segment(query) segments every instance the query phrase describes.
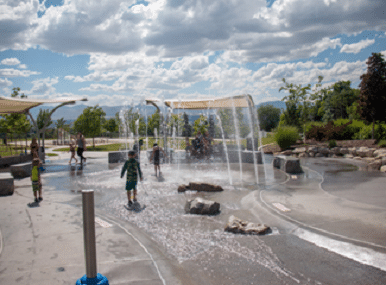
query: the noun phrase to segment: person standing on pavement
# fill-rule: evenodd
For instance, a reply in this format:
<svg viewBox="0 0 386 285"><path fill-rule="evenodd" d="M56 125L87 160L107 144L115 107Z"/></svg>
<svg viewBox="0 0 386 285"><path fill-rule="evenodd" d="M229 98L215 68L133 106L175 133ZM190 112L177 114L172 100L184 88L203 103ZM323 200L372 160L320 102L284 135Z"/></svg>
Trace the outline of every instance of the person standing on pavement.
<svg viewBox="0 0 386 285"><path fill-rule="evenodd" d="M32 188L35 199L34 201L37 203L43 200L42 193L42 186L40 174L40 168L41 162L39 158L34 158L32 162L32 169L31 174ZM39 194L39 197L36 195Z"/></svg>
<svg viewBox="0 0 386 285"><path fill-rule="evenodd" d="M75 156L75 147L76 143L73 136L71 136L70 145L69 143L70 150L69 150L71 153L71 157L69 163L70 165L72 161L72 159L75 159L75 163L79 162L78 161L76 157Z"/></svg>
<svg viewBox="0 0 386 285"><path fill-rule="evenodd" d="M134 150L136 154L136 158L139 163L140 163L140 156L141 146L143 145L143 141L141 138L138 143L135 143L133 147L133 152Z"/></svg>
<svg viewBox="0 0 386 285"><path fill-rule="evenodd" d="M125 172L127 169L127 176L126 187L128 202L128 207L132 207L133 203L137 202L137 188L138 174L142 182L143 180L139 162L135 159L136 154L135 151L131 150L128 154L129 158L125 163L122 169L121 174L121 178L123 178ZM133 200L131 200L131 190L133 190Z"/></svg>
<svg viewBox="0 0 386 285"><path fill-rule="evenodd" d="M30 145L31 153L33 157L33 159L35 158L39 158L38 149L39 151L39 146L37 142L37 139L35 138L33 138L31 143Z"/></svg>
<svg viewBox="0 0 386 285"><path fill-rule="evenodd" d="M77 154L80 158L81 162L81 166L83 163L83 159L86 163L86 159L87 158L83 157L83 152L87 150L86 147L86 142L84 138L84 137L81 132L78 132L77 137L77 146L78 144Z"/></svg>
<svg viewBox="0 0 386 285"><path fill-rule="evenodd" d="M164 155L165 158L166 156L166 155L164 151L161 147L159 147L157 143L154 143L153 145L153 149L151 157L150 156L150 161L153 160L154 167L156 178L157 176L157 170L158 168L158 172L159 176L161 176L160 165L160 151L162 151Z"/></svg>

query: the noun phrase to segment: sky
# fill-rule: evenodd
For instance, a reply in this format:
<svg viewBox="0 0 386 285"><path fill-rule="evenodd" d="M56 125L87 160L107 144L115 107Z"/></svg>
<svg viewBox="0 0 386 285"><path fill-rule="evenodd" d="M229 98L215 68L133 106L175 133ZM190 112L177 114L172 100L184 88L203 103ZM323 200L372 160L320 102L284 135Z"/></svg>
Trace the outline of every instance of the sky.
<svg viewBox="0 0 386 285"><path fill-rule="evenodd" d="M319 75L324 77L323 86L327 87L340 80L350 80L354 88L358 87L360 75L366 72L366 60L374 52L381 53L386 57L386 0L168 0L130 1L102 0L98 1L82 0L22 1L0 0L0 96L10 96L13 87L20 87L22 93L33 99L49 99L71 97L87 97L86 105L117 106L142 100L149 97L163 99L200 99L245 94L251 94L255 103L280 100L288 94L278 89L283 86L282 77L288 82L304 85L316 83Z"/></svg>

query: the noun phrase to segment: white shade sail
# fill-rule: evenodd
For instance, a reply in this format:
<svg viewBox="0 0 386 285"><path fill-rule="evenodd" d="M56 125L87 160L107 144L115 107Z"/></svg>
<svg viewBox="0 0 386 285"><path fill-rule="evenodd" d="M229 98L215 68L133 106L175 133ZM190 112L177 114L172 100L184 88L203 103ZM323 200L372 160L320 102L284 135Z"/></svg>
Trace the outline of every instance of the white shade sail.
<svg viewBox="0 0 386 285"><path fill-rule="evenodd" d="M213 109L228 108L239 107L246 108L253 105L253 101L250 95L242 95L227 97L199 100L165 100L165 105L174 109ZM155 102L161 102L157 99L146 99L147 103L155 105Z"/></svg>
<svg viewBox="0 0 386 285"><path fill-rule="evenodd" d="M37 106L44 104L65 103L73 104L77 101L87 101L87 98L68 98L48 100L35 100L27 98L0 97L0 114L21 113L25 113L30 109Z"/></svg>

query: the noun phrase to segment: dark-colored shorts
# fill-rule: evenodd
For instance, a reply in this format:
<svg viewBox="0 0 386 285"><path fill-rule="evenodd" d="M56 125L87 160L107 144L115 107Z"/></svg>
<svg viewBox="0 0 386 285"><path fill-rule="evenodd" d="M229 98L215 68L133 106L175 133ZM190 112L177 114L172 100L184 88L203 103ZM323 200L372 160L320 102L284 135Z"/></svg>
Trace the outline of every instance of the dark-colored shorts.
<svg viewBox="0 0 386 285"><path fill-rule="evenodd" d="M32 188L33 192L35 192L39 191L39 189L41 185L40 186L39 182L34 182L33 180L32 184Z"/></svg>
<svg viewBox="0 0 386 285"><path fill-rule="evenodd" d="M159 166L160 162L160 160L158 159L154 159L153 161L154 165L155 165Z"/></svg>
<svg viewBox="0 0 386 285"><path fill-rule="evenodd" d="M126 184L126 191L128 191L135 190L136 188L137 182L135 181L127 181Z"/></svg>

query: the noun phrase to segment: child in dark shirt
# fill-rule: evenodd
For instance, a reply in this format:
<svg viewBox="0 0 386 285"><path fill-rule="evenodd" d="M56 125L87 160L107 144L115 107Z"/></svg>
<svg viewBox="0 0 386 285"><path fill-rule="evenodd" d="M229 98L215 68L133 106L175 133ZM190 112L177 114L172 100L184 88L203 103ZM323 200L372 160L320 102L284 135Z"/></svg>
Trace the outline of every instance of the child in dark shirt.
<svg viewBox="0 0 386 285"><path fill-rule="evenodd" d="M129 158L125 163L122 169L121 174L121 178L123 178L125 172L127 169L127 176L126 187L128 202L128 206L131 207L133 203L137 201L136 197L137 195L137 188L138 174L142 182L143 180L139 162L135 159L136 154L135 151L129 151L129 155L128 153ZM133 190L133 202L131 199L131 190Z"/></svg>

